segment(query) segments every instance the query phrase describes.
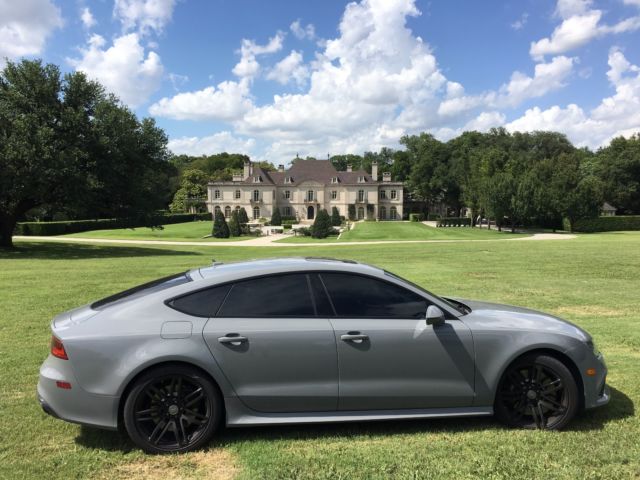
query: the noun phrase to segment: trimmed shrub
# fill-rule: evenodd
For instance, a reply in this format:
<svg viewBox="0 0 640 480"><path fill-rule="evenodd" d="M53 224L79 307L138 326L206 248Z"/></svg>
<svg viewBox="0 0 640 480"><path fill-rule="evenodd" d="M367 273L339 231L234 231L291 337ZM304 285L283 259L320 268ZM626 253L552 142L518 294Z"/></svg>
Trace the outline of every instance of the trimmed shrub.
<svg viewBox="0 0 640 480"><path fill-rule="evenodd" d="M311 229L311 233L312 237L317 238L325 238L329 236L333 231L331 220L329 215L325 209L321 209L318 214Z"/></svg>
<svg viewBox="0 0 640 480"><path fill-rule="evenodd" d="M409 215L409 221L414 222L419 222L423 221L424 217L424 215L420 213L412 213L410 214Z"/></svg>
<svg viewBox="0 0 640 480"><path fill-rule="evenodd" d="M446 217L438 220L437 225L439 227L471 227L471 219L466 217Z"/></svg>
<svg viewBox="0 0 640 480"><path fill-rule="evenodd" d="M295 224L299 222L295 216L288 215L290 216L282 215L281 216L282 224L288 223Z"/></svg>
<svg viewBox="0 0 640 480"><path fill-rule="evenodd" d="M275 210L271 218L270 224L273 226L281 226L282 224L282 219L280 213L279 208L275 208Z"/></svg>
<svg viewBox="0 0 640 480"><path fill-rule="evenodd" d="M240 236L242 232L241 229L238 212L234 210L231 215L230 221L228 223L229 233L231 237L236 237Z"/></svg>
<svg viewBox="0 0 640 480"><path fill-rule="evenodd" d="M146 222L139 219L108 219L86 220L76 220L45 222L21 222L16 225L15 234L27 236L47 236L68 234L94 230L116 229L127 228L136 228L150 226L157 226L195 221L211 220L211 213L190 214L181 213L179 214L161 214L153 217Z"/></svg>
<svg viewBox="0 0 640 480"><path fill-rule="evenodd" d="M212 236L216 238L229 238L230 234L230 231L223 214L219 209L215 214L215 218L213 223Z"/></svg>
<svg viewBox="0 0 640 480"><path fill-rule="evenodd" d="M348 207L348 219L352 221L356 219L356 209L354 204L349 204Z"/></svg>
<svg viewBox="0 0 640 480"><path fill-rule="evenodd" d="M603 216L594 218L577 220L573 227L573 232L582 232L587 233L613 231L640 230L640 216L636 215L637 216ZM569 228L568 222L565 218L564 223L564 229L568 230Z"/></svg>
<svg viewBox="0 0 640 480"><path fill-rule="evenodd" d="M292 225L290 224L283 224L282 227L283 225L283 230L290 230L292 229Z"/></svg>
<svg viewBox="0 0 640 480"><path fill-rule="evenodd" d="M332 226L340 226L342 222L338 209L334 206L332 209L331 222Z"/></svg>

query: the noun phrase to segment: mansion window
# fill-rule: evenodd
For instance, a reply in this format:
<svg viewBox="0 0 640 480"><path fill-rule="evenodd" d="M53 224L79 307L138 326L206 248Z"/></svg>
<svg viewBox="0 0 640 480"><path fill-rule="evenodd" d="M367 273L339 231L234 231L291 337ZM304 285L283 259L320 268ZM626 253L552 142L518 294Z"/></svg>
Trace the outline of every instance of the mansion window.
<svg viewBox="0 0 640 480"><path fill-rule="evenodd" d="M333 184L337 184L339 182L338 177L332 177L331 179L331 183Z"/></svg>
<svg viewBox="0 0 640 480"><path fill-rule="evenodd" d="M253 201L259 201L260 199L260 194L259 190L254 190L253 193Z"/></svg>
<svg viewBox="0 0 640 480"><path fill-rule="evenodd" d="M338 196L337 195L338 192L336 190L332 190L331 193L331 198L332 200L336 200Z"/></svg>
<svg viewBox="0 0 640 480"><path fill-rule="evenodd" d="M364 208L362 207L358 207L357 214L357 219L359 220L363 220L364 218Z"/></svg>
<svg viewBox="0 0 640 480"><path fill-rule="evenodd" d="M256 220L260 218L260 208L256 206L256 207L253 208L253 219Z"/></svg>
<svg viewBox="0 0 640 480"><path fill-rule="evenodd" d="M262 181L262 177L260 176L254 176L253 178L253 182L256 183L261 183Z"/></svg>
<svg viewBox="0 0 640 480"><path fill-rule="evenodd" d="M231 216L231 208L230 206L226 206L224 211L224 215L227 219L228 218Z"/></svg>
<svg viewBox="0 0 640 480"><path fill-rule="evenodd" d="M392 220L396 220L397 218L397 211L396 207L391 207L390 210L390 219Z"/></svg>
<svg viewBox="0 0 640 480"><path fill-rule="evenodd" d="M391 199L397 199L397 191L395 190L391 190Z"/></svg>
<svg viewBox="0 0 640 480"><path fill-rule="evenodd" d="M221 191L219 190L215 190L214 193L214 199L220 199L221 197Z"/></svg>
<svg viewBox="0 0 640 480"><path fill-rule="evenodd" d="M365 201L365 194L364 190L360 190L359 189L357 198L359 202L361 202Z"/></svg>
<svg viewBox="0 0 640 480"><path fill-rule="evenodd" d="M385 220L386 218L386 207L382 206L381 206L379 210L379 217L381 220Z"/></svg>
<svg viewBox="0 0 640 480"><path fill-rule="evenodd" d="M221 212L221 207L216 205L214 209L214 215L216 215Z"/></svg>
<svg viewBox="0 0 640 480"><path fill-rule="evenodd" d="M379 196L380 199L386 199L386 190L381 190Z"/></svg>
<svg viewBox="0 0 640 480"><path fill-rule="evenodd" d="M309 190L307 193L307 200L310 201L314 201L314 192L313 190Z"/></svg>
<svg viewBox="0 0 640 480"><path fill-rule="evenodd" d="M286 216L291 216L291 208L289 207L284 207L283 210L283 215Z"/></svg>
<svg viewBox="0 0 640 480"><path fill-rule="evenodd" d="M359 184L360 183L365 183L365 181L366 181L364 176L359 176L357 180Z"/></svg>
<svg viewBox="0 0 640 480"><path fill-rule="evenodd" d="M291 199L291 191L289 190L285 190L283 193L283 197L286 199Z"/></svg>
<svg viewBox="0 0 640 480"><path fill-rule="evenodd" d="M241 191L239 190L235 190L235 191L234 195L235 199L240 199L241 197Z"/></svg>
<svg viewBox="0 0 640 480"><path fill-rule="evenodd" d="M293 180L292 177L285 177L284 182L286 184L292 183Z"/></svg>

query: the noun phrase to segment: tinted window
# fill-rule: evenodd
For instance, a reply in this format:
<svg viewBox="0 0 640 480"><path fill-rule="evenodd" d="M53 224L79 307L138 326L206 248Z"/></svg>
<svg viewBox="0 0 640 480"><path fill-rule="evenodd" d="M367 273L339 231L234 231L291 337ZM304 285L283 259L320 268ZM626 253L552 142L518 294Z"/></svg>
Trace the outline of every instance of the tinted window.
<svg viewBox="0 0 640 480"><path fill-rule="evenodd" d="M312 274L310 277L310 281L315 302L316 310L318 316L335 316L333 309L330 302L323 284L317 274Z"/></svg>
<svg viewBox="0 0 640 480"><path fill-rule="evenodd" d="M213 317L216 313L224 300L231 286L225 285L195 292L172 300L169 304L172 308L187 314L202 317Z"/></svg>
<svg viewBox="0 0 640 480"><path fill-rule="evenodd" d="M338 273L322 273L321 277L329 294L337 315L341 317L398 318L425 318L426 312L429 302L422 297L401 287L369 277Z"/></svg>
<svg viewBox="0 0 640 480"><path fill-rule="evenodd" d="M95 310L99 310L124 301L132 300L141 296L156 292L189 282L191 280L186 271L182 273L173 275L155 280L129 289L105 298L101 300L94 302L90 307Z"/></svg>
<svg viewBox="0 0 640 480"><path fill-rule="evenodd" d="M314 311L306 274L292 274L265 277L239 282L234 284L217 316L222 317L285 317L314 316Z"/></svg>

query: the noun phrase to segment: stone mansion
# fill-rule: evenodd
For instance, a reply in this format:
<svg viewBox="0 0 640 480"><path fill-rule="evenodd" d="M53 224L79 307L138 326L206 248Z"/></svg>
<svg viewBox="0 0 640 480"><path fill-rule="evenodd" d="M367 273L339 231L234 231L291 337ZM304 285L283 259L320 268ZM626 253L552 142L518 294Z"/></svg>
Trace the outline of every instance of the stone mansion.
<svg viewBox="0 0 640 480"><path fill-rule="evenodd" d="M234 174L232 181L216 181L208 183L207 209L213 213L219 210L228 218L233 210L244 207L249 217L257 220L262 217L270 219L275 209L279 209L282 216L295 217L301 222L312 222L320 209L325 209L331 214L333 206L337 208L340 215L349 218L349 209L355 219L401 220L403 213L403 182L393 182L390 173L382 172L382 181L378 181L378 164L373 162L371 176L363 170L353 171L349 165L346 171L337 171L329 160L307 160L297 159L287 171L281 164L277 171L267 172L249 162L245 162L242 174Z"/></svg>

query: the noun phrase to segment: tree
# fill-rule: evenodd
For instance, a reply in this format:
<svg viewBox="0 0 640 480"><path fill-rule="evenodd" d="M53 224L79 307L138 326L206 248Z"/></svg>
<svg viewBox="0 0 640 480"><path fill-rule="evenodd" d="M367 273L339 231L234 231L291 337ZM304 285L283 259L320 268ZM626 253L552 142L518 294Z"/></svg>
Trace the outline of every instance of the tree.
<svg viewBox="0 0 640 480"><path fill-rule="evenodd" d="M611 141L610 145L599 150L596 155L596 173L603 182L605 189L605 199L623 213L628 214L640 214L640 134L636 134L628 139L621 137L616 138Z"/></svg>
<svg viewBox="0 0 640 480"><path fill-rule="evenodd" d="M331 219L326 209L321 209L318 213L314 222L311 228L311 236L315 238L325 238L329 236L333 231L331 223Z"/></svg>
<svg viewBox="0 0 640 480"><path fill-rule="evenodd" d="M229 238L230 234L230 231L223 214L220 209L215 212L214 222L213 225L212 236L216 238Z"/></svg>
<svg viewBox="0 0 640 480"><path fill-rule="evenodd" d="M356 219L356 209L354 204L349 204L348 207L348 216L349 220L353 220L352 221Z"/></svg>
<svg viewBox="0 0 640 480"><path fill-rule="evenodd" d="M183 172L180 187L176 192L169 207L172 212L184 212L188 211L190 206L195 205L203 205L207 194L207 188L208 176L200 170L194 169L188 169Z"/></svg>
<svg viewBox="0 0 640 480"><path fill-rule="evenodd" d="M282 225L282 221L280 212L278 207L275 207L274 210L270 223L274 226L278 226Z"/></svg>
<svg viewBox="0 0 640 480"><path fill-rule="evenodd" d="M242 207L239 211L238 215L238 219L242 233L249 233L248 230L247 224L249 220L247 213L244 207Z"/></svg>
<svg viewBox="0 0 640 480"><path fill-rule="evenodd" d="M234 210L231 215L231 218L228 224L229 232L231 237L236 237L241 236L242 230L240 224L238 211Z"/></svg>
<svg viewBox="0 0 640 480"><path fill-rule="evenodd" d="M340 226L342 222L337 207L333 206L335 207L332 207L331 224L333 226Z"/></svg>

